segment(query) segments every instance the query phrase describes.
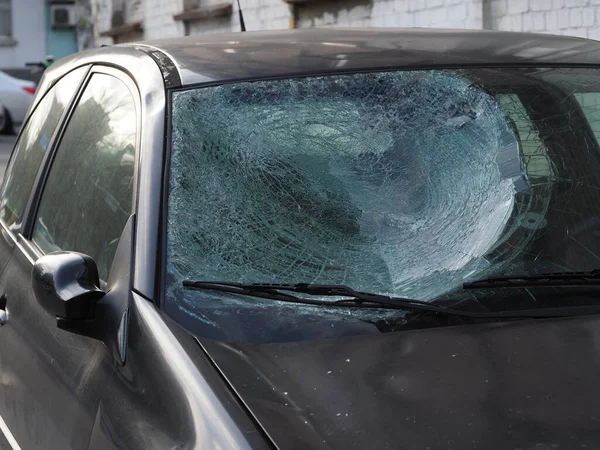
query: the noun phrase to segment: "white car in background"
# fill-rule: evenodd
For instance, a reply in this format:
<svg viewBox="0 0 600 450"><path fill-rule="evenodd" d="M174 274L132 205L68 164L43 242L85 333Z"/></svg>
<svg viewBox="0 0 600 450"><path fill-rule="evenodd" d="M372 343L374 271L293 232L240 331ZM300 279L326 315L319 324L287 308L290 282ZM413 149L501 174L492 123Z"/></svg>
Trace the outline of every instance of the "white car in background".
<svg viewBox="0 0 600 450"><path fill-rule="evenodd" d="M4 120L0 120L0 134L13 134L21 126L30 107L33 102L36 86L34 82L18 79L0 71L0 107L2 107L2 113L0 117Z"/></svg>

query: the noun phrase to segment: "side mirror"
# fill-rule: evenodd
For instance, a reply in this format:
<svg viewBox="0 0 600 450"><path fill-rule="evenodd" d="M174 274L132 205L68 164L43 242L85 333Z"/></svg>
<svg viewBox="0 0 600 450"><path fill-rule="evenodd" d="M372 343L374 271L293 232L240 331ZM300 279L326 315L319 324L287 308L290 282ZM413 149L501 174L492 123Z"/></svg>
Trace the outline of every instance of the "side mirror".
<svg viewBox="0 0 600 450"><path fill-rule="evenodd" d="M34 265L32 272L32 283L33 291L38 301L44 309L57 318L68 320L90 320L94 318L95 305L106 293L99 288L99 277L96 264L92 258L84 254L73 252L54 252L39 258Z"/></svg>

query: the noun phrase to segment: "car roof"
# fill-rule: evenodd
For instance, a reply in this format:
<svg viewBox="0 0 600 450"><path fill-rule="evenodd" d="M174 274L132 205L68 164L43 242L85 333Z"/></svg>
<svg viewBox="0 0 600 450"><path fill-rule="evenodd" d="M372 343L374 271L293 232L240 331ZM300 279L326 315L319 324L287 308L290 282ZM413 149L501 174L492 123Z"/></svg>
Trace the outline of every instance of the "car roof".
<svg viewBox="0 0 600 450"><path fill-rule="evenodd" d="M349 71L439 67L523 65L536 66L587 66L600 64L600 42L576 37L483 30L454 30L421 28L405 29L380 28L368 29L325 28L203 35L120 45L159 50L168 56L177 68L183 85L239 80Z"/></svg>

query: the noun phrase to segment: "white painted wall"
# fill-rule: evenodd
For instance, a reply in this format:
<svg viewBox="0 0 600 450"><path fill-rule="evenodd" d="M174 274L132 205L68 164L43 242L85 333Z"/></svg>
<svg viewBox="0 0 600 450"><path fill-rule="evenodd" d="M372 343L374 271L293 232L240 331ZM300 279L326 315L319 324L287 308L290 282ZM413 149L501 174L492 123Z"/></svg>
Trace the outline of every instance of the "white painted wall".
<svg viewBox="0 0 600 450"><path fill-rule="evenodd" d="M92 12L94 24L94 38L97 46L107 45L111 45L113 42L112 38L102 37L99 36L100 32L108 30L111 28L111 24L112 4L111 0L91 0L92 4Z"/></svg>
<svg viewBox="0 0 600 450"><path fill-rule="evenodd" d="M45 0L13 0L12 5L12 19L13 39L16 43L11 46L0 46L0 67L22 67L27 62L41 61L45 58L46 47Z"/></svg>
<svg viewBox="0 0 600 450"><path fill-rule="evenodd" d="M125 0L126 10L126 22L136 22L144 19L145 14L145 9L144 0Z"/></svg>

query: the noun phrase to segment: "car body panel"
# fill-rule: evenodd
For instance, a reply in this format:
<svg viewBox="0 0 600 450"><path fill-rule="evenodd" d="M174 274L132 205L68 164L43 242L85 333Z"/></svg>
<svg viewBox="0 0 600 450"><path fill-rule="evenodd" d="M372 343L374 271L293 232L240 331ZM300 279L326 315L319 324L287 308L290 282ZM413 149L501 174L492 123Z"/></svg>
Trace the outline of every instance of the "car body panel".
<svg viewBox="0 0 600 450"><path fill-rule="evenodd" d="M0 362L3 374L3 382L0 388L0 413L17 441L24 448L43 448L46 442L54 442L61 448L70 448L74 445L81 445L83 441L76 438L77 430L91 430L93 418L83 404L79 404L76 396L77 384L90 375L87 370L98 365L97 352L105 351L101 343L56 329L56 319L40 309L33 295L24 294L31 283L31 269L37 256L34 249L21 239L13 253L12 260L0 277L0 285L6 300L9 320L2 330L3 338L0 343ZM53 420L46 420L43 427L31 426L42 416ZM95 377L101 373L94 370ZM62 405L58 410L55 405Z"/></svg>
<svg viewBox="0 0 600 450"><path fill-rule="evenodd" d="M214 370L212 363L190 335L161 313L149 301L134 293L132 298L128 337L128 358L126 364L113 367L112 375L99 400L89 444L89 450L105 450L116 448L159 450L167 448L178 448L269 449L267 442L248 417L245 411Z"/></svg>
<svg viewBox="0 0 600 450"><path fill-rule="evenodd" d="M596 448L600 439L596 381L600 373L600 364L597 357L600 332L599 317L587 317L413 330L379 335L261 345L231 344L200 340L235 389L280 448L315 448L332 449L365 448L443 449L552 448Z"/></svg>

